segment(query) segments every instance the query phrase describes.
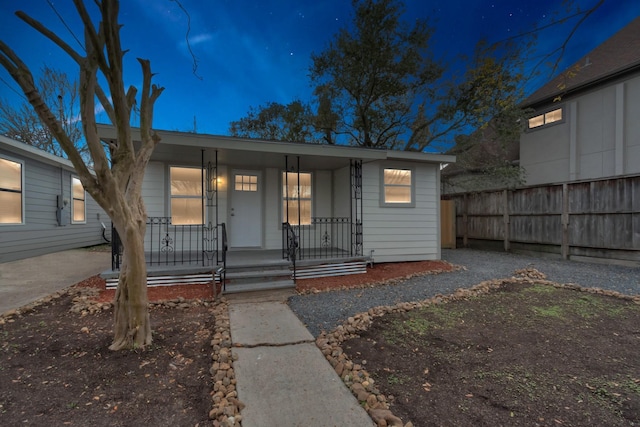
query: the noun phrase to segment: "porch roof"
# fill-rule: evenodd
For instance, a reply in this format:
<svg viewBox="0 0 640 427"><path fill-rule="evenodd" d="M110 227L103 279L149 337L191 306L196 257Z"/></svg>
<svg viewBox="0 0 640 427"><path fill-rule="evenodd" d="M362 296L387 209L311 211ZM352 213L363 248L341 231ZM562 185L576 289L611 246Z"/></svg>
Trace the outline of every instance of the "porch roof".
<svg viewBox="0 0 640 427"><path fill-rule="evenodd" d="M283 165L285 155L290 156L289 162L296 162L295 157L299 156L301 160L301 167L319 169L333 169L348 165L350 159L359 159L365 162L380 160L391 160L427 163L455 163L455 156L431 153L384 150L345 146L273 141L173 131L156 130L161 139L151 159L181 163L200 163L204 149L205 160L209 160L217 150L219 163L240 167L279 167ZM117 137L115 129L112 125L98 124L98 133L103 140L113 140ZM139 128L132 130L134 140L140 140Z"/></svg>

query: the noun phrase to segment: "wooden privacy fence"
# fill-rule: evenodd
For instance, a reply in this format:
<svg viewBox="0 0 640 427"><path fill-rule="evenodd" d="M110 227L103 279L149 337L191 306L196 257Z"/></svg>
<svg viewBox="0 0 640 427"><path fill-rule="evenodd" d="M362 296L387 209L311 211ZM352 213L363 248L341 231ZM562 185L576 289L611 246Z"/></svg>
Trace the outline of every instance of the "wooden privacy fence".
<svg viewBox="0 0 640 427"><path fill-rule="evenodd" d="M530 187L520 189L478 192L449 195L447 199L454 201L456 213L456 239L458 246L471 247L492 247L500 246L505 250L535 251L559 254L565 259L587 257L613 259L640 263L640 175L617 178Z"/></svg>

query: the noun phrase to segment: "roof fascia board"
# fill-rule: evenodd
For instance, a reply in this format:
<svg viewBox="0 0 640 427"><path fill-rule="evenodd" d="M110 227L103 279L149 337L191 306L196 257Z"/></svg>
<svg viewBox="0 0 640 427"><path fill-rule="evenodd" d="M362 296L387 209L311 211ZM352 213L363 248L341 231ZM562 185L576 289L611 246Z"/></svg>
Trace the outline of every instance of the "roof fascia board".
<svg viewBox="0 0 640 427"><path fill-rule="evenodd" d="M592 79L582 83L563 92L561 91L555 92L551 95L535 100L532 102L522 104L522 108L533 108L550 103L557 97L561 95L565 97L587 90L593 87L603 86L616 79L624 77L635 72L640 72L640 61L629 66L615 71L609 74Z"/></svg>
<svg viewBox="0 0 640 427"><path fill-rule="evenodd" d="M0 143L9 151L18 155L20 155L51 165L61 167L70 171L75 171L73 164L68 160L57 156L32 146L22 142L11 139L0 134Z"/></svg>

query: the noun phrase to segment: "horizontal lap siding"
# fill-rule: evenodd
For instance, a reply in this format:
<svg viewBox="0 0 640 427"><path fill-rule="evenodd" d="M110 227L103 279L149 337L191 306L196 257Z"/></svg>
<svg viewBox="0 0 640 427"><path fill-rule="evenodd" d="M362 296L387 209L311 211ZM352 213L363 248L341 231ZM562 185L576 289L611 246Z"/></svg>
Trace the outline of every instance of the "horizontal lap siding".
<svg viewBox="0 0 640 427"><path fill-rule="evenodd" d="M86 194L86 224L71 224L71 177L73 173L65 169L12 153L6 153L7 157L24 162L25 182L23 195L25 199L25 224L0 226L0 262L7 262L60 251L105 243L102 236L102 221L108 228L110 223L106 214L88 194ZM58 225L56 214L58 194L69 202L62 211L62 226Z"/></svg>
<svg viewBox="0 0 640 427"><path fill-rule="evenodd" d="M364 238L365 256L371 250L375 250L374 257L377 262L411 261L433 259L438 259L438 229L439 225L438 214L437 165L430 165L406 163L400 164L370 163L363 166L363 208ZM381 167L399 167L412 168L415 174L415 207L380 207L380 171Z"/></svg>
<svg viewBox="0 0 640 427"><path fill-rule="evenodd" d="M145 171L145 175L143 180L142 193L148 216L162 217L167 215L166 209L165 194L168 194L168 190L165 190L165 164L161 162L149 162Z"/></svg>

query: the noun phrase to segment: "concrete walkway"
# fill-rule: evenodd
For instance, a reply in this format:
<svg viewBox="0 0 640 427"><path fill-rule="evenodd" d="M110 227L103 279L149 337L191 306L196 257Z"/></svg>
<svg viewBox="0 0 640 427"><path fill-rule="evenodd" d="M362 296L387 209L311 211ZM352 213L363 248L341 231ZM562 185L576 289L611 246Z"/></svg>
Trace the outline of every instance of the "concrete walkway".
<svg viewBox="0 0 640 427"><path fill-rule="evenodd" d="M94 252L84 249L74 249L11 262L0 263L0 314L23 306L106 270L110 267L110 253L104 252Z"/></svg>
<svg viewBox="0 0 640 427"><path fill-rule="evenodd" d="M316 346L312 335L283 301L255 301L230 298L230 324L238 397L246 406L242 411L243 427L292 427L304 426L327 427L342 426L366 427L374 425L371 419L344 384Z"/></svg>

